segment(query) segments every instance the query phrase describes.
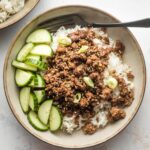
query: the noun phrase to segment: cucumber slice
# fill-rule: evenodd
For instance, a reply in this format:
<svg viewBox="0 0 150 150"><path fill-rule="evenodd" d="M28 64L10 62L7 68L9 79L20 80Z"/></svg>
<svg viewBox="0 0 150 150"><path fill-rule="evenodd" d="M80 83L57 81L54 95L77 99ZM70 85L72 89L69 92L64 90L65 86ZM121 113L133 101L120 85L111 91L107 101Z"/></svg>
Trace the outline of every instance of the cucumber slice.
<svg viewBox="0 0 150 150"><path fill-rule="evenodd" d="M47 64L41 61L37 61L39 60L29 58L29 60L28 58L25 62L25 64L30 65L34 67L36 67L41 70L46 70L47 66Z"/></svg>
<svg viewBox="0 0 150 150"><path fill-rule="evenodd" d="M38 112L38 116L40 120L43 124L47 125L49 119L50 113L51 108L53 100L52 102L52 100L48 100L44 102L43 102L39 108Z"/></svg>
<svg viewBox="0 0 150 150"><path fill-rule="evenodd" d="M30 43L29 43L24 46L23 47L20 51L17 56L17 61L23 61L27 58L26 57L33 48L34 46L34 44Z"/></svg>
<svg viewBox="0 0 150 150"><path fill-rule="evenodd" d="M34 77L33 78L29 84L27 85L30 87L34 88L34 78L36 78L36 76Z"/></svg>
<svg viewBox="0 0 150 150"><path fill-rule="evenodd" d="M52 57L53 56L53 52L50 46L49 46L45 44L41 44L36 46L31 50L31 52L30 53L34 55L43 56L48 56Z"/></svg>
<svg viewBox="0 0 150 150"><path fill-rule="evenodd" d="M60 111L57 107L53 106L52 106L50 114L50 119L49 123L50 131L54 132L55 131L59 130L62 124L62 116Z"/></svg>
<svg viewBox="0 0 150 150"><path fill-rule="evenodd" d="M30 93L29 104L29 108L30 106L31 110L36 111L38 110L38 101L35 95L36 94Z"/></svg>
<svg viewBox="0 0 150 150"><path fill-rule="evenodd" d="M27 85L33 78L35 76L30 72L28 72L18 69L16 71L15 81L16 79L16 84L20 87Z"/></svg>
<svg viewBox="0 0 150 150"><path fill-rule="evenodd" d="M26 113L29 111L29 106L30 92L30 88L29 87L25 87L21 89L20 92L20 102L23 112Z"/></svg>
<svg viewBox="0 0 150 150"><path fill-rule="evenodd" d="M47 30L43 29L40 29L36 30L29 35L26 41L28 43L38 43L36 44L43 43L50 44L52 40L51 39L51 35Z"/></svg>
<svg viewBox="0 0 150 150"><path fill-rule="evenodd" d="M38 100L38 104L39 104L44 100L45 96L45 90L36 90L38 91L34 91L34 93L36 96Z"/></svg>
<svg viewBox="0 0 150 150"><path fill-rule="evenodd" d="M31 66L21 62L19 62L15 60L13 60L12 63L13 66L19 69L27 70L32 71L37 71L37 67Z"/></svg>
<svg viewBox="0 0 150 150"><path fill-rule="evenodd" d="M26 59L34 59L38 61L42 60L41 59L41 57L40 56L32 55L31 54L27 56Z"/></svg>
<svg viewBox="0 0 150 150"><path fill-rule="evenodd" d="M36 74L32 81L28 84L29 87L36 88L45 88L45 83L42 77L40 76L42 75Z"/></svg>
<svg viewBox="0 0 150 150"><path fill-rule="evenodd" d="M38 88L45 88L45 83L42 77L40 77L42 76L38 74L37 73L36 78L34 81L34 86Z"/></svg>
<svg viewBox="0 0 150 150"><path fill-rule="evenodd" d="M43 131L47 131L48 130L48 126L47 126L40 122L39 118L38 120L38 116L34 111L30 111L27 118L28 118L29 123L33 126L32 127L36 129L36 130Z"/></svg>

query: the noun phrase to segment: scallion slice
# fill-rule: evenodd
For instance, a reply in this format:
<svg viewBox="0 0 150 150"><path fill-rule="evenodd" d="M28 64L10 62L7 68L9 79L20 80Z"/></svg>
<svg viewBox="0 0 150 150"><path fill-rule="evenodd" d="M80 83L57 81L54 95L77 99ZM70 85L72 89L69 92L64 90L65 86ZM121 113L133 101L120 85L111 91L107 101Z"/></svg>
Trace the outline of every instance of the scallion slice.
<svg viewBox="0 0 150 150"><path fill-rule="evenodd" d="M76 93L76 95L74 97L74 103L79 103L80 100L82 96L81 93Z"/></svg>
<svg viewBox="0 0 150 150"><path fill-rule="evenodd" d="M83 77L84 82L90 87L94 88L94 84L91 78L89 77Z"/></svg>
<svg viewBox="0 0 150 150"><path fill-rule="evenodd" d="M80 53L84 53L88 50L88 46L87 45L83 45L79 50L78 52Z"/></svg>

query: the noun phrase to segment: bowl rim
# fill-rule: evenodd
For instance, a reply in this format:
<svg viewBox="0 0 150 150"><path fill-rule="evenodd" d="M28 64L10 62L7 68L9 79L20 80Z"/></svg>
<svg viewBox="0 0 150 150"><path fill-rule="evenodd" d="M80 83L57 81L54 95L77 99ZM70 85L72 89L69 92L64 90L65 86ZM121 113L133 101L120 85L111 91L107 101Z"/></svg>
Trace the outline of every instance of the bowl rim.
<svg viewBox="0 0 150 150"><path fill-rule="evenodd" d="M91 6L83 5L66 5L64 6L59 6L48 10L42 13L30 21L20 30L12 41L11 43L8 51L5 58L3 70L3 82L4 90L7 101L8 104L14 116L19 123L26 131L39 140L45 143L59 147L68 149L73 148L77 149L80 148L86 148L104 144L106 142L115 137L128 126L136 115L142 103L144 97L146 85L147 76L146 65L143 53L141 48L138 42L132 33L128 28L125 28L125 29L132 38L136 44L138 48L138 51L140 55L142 60L143 72L142 72L144 76L142 84L142 88L138 104L134 111L134 112L132 115L125 124L112 135L108 137L102 141L94 142L92 144L88 144L79 146L78 145L68 146L64 144L59 144L59 143L46 140L42 139L39 135L32 132L24 123L15 112L15 110L12 105L11 103L11 99L8 93L6 81L7 80L6 75L8 63L8 59L13 47L15 43L19 37L23 32L26 28L28 26L33 22L46 13L59 9L63 8L74 7L86 8L95 10L101 12L101 13L109 16L118 22L122 22L109 13L104 11L104 10Z"/></svg>
<svg viewBox="0 0 150 150"><path fill-rule="evenodd" d="M41 0L36 0L35 4L26 12L28 13L25 13L25 14L21 16L16 19L12 20L12 22L11 23L7 23L7 20L4 22L0 24L0 30L4 29L18 22L28 15L28 14L32 12L32 11L37 5L40 1ZM3 24L6 22L6 23L4 26ZM20 10L18 13L21 12ZM14 16L16 15L15 13ZM9 21L9 18L8 19Z"/></svg>

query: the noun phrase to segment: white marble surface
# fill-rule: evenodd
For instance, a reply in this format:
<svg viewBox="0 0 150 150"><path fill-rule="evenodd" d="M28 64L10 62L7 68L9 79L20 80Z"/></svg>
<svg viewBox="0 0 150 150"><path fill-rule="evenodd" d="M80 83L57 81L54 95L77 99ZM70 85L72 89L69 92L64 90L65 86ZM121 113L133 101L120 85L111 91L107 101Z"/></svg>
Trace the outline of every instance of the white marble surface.
<svg viewBox="0 0 150 150"><path fill-rule="evenodd" d="M6 29L0 31L0 91L0 149L3 150L49 150L47 149L55 150L60 149L53 146L48 145L40 141L32 136L26 131L22 127L16 120L11 112L9 108L4 94L3 87L3 66L6 53L8 49L10 43L16 34L26 23L39 14L49 9L57 6L73 4L79 4L93 6L104 10L111 13L122 21L126 21L143 18L150 17L150 12L149 8L150 4L150 0L91 0L41 0L38 6L28 16L18 23ZM149 83L150 83L149 77L150 75L150 29L133 29L131 30L139 42L143 50L146 62L147 68L147 86L145 95L144 100L140 109L136 116L129 126L122 132L116 137L106 143L104 148L100 148L96 147L90 149L93 150L99 149L110 150L134 150L132 149L141 150L150 150L150 95L149 91L150 87Z"/></svg>

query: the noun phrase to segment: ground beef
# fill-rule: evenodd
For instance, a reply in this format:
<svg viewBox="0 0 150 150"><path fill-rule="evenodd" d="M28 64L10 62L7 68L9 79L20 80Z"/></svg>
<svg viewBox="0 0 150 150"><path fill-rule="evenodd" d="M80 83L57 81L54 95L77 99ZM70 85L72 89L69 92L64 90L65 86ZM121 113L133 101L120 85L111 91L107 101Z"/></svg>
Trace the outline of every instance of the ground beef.
<svg viewBox="0 0 150 150"><path fill-rule="evenodd" d="M97 131L97 127L95 126L91 123L87 123L85 126L84 125L82 129L85 134L92 134L96 132Z"/></svg>
<svg viewBox="0 0 150 150"><path fill-rule="evenodd" d="M75 111L77 112L82 110L83 108L87 110L93 110L95 105L100 102L100 95L102 91L103 73L104 70L107 66L107 56L105 55L101 56L102 50L100 49L95 45L94 46L92 39L96 38L95 32L91 29L90 28L86 30L79 30L68 35L71 39L72 40L72 44L71 45L66 47L61 45L59 45L56 51L58 51L57 52L54 57L50 59L49 57L48 61L49 67L44 76L44 78L46 82L46 94L50 97L54 98L54 101L56 101L61 105L62 105L62 101L65 107L70 107L63 110L65 114L71 110L71 111ZM82 92L82 97L80 101L74 109L70 108L73 104L74 102L74 95L78 92ZM85 76L90 76L94 83L94 89L91 88L87 86L83 80L84 75ZM88 52L86 53L81 53L79 54L78 52L82 45L88 45ZM106 54L111 53L112 49L106 51ZM64 104L67 103L66 105Z"/></svg>
<svg viewBox="0 0 150 150"><path fill-rule="evenodd" d="M87 37L87 32L83 30L79 30L70 34L69 35L69 36L73 42L76 42L80 40L81 39L83 39Z"/></svg>
<svg viewBox="0 0 150 150"><path fill-rule="evenodd" d="M112 107L110 111L110 115L112 119L112 121L117 121L121 119L125 118L126 114L124 110L116 107Z"/></svg>
<svg viewBox="0 0 150 150"><path fill-rule="evenodd" d="M60 46L57 48L57 52L60 53L65 53L67 49L65 47L61 46Z"/></svg>
<svg viewBox="0 0 150 150"><path fill-rule="evenodd" d="M102 39L105 44L109 44L109 38L105 36L105 37L102 38Z"/></svg>
<svg viewBox="0 0 150 150"><path fill-rule="evenodd" d="M102 94L101 97L105 100L109 100L107 99L111 98L112 94L112 90L109 88L107 87L102 90Z"/></svg>
<svg viewBox="0 0 150 150"><path fill-rule="evenodd" d="M118 83L118 87L119 93L118 97L117 95L113 95L109 100L110 100L112 106L117 107L115 106L119 107L118 106L123 108L131 105L134 99L134 90L129 88L127 84L123 78L118 76L114 76L116 75L113 76L117 79Z"/></svg>
<svg viewBox="0 0 150 150"><path fill-rule="evenodd" d="M104 72L107 67L109 58L108 56L111 52L115 52L117 55L122 56L125 48L121 42L117 40L114 46L110 47L103 48L98 46L93 43L93 39L97 38L102 40L103 44L107 45L111 43L107 36L96 35L94 31L90 27L85 30L78 30L74 32L69 34L68 36L72 41L71 45L67 46L58 45L55 55L51 58L47 58L48 64L48 70L45 72L44 77L46 84L46 94L48 98L53 98L55 104L57 104L61 111L63 115L71 116L75 114L77 122L78 122L79 115L84 118L86 118L87 122L82 129L85 134L92 134L96 132L97 128L91 122L90 124L90 120L95 114L95 107L99 106L103 102L109 103L110 105L109 117L112 121L116 121L125 117L125 113L123 109L119 109L131 105L134 98L134 91L128 88L128 86L123 78L116 76L115 72L111 73L115 78L118 82L118 88L120 92L118 96L113 94L113 90L108 87L104 85ZM94 84L94 89L86 84L83 79L84 75L90 77ZM88 46L88 49L86 53L79 53L79 49L84 45ZM81 98L78 102L74 103L74 98L77 93L81 93ZM129 72L127 76L130 80L134 78L132 72ZM107 29L103 29L105 33Z"/></svg>
<svg viewBox="0 0 150 150"><path fill-rule="evenodd" d="M119 40L117 40L115 44L115 46L114 50L119 54L122 56L124 52L125 48L124 44Z"/></svg>
<svg viewBox="0 0 150 150"><path fill-rule="evenodd" d="M85 107L89 105L89 102L87 98L83 98L79 101L81 102L79 103L81 107Z"/></svg>
<svg viewBox="0 0 150 150"><path fill-rule="evenodd" d="M133 79L134 77L133 73L132 72L128 72L127 75L128 79Z"/></svg>
<svg viewBox="0 0 150 150"><path fill-rule="evenodd" d="M80 76L84 75L85 71L84 68L86 67L84 65L80 65L78 66L74 69L74 73L76 76Z"/></svg>

